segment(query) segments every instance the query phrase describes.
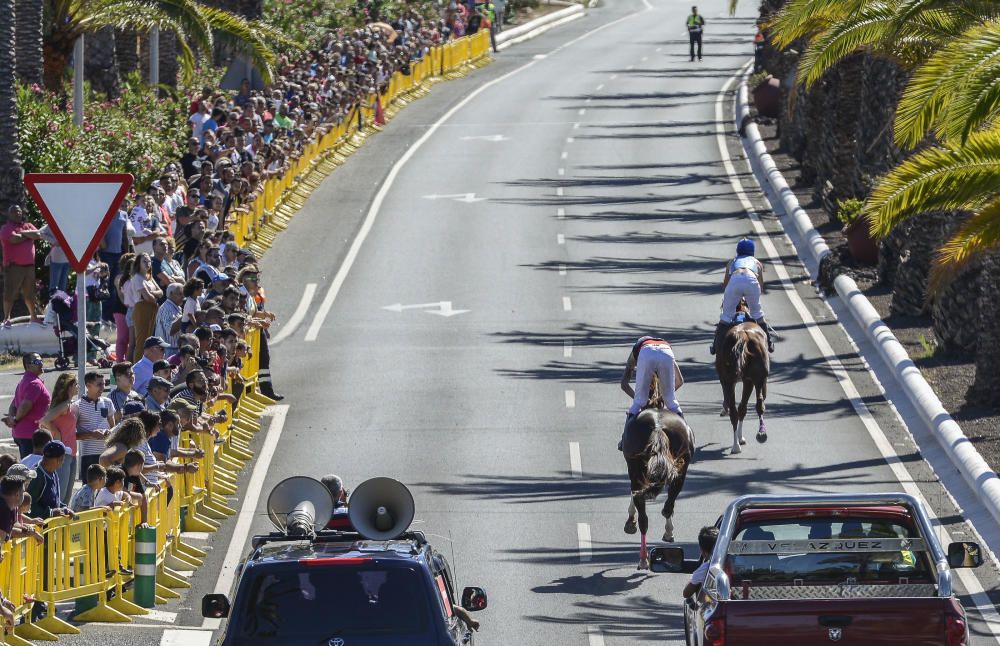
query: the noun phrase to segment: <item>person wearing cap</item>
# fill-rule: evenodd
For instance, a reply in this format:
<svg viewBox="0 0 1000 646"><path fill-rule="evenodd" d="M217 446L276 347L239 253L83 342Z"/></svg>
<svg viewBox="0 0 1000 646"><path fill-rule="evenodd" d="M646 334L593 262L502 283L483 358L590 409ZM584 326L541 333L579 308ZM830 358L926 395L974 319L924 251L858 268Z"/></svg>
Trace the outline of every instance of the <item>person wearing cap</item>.
<svg viewBox="0 0 1000 646"><path fill-rule="evenodd" d="M150 380L147 387L147 394L145 400L146 409L155 412L160 412L166 409L170 398L170 392L174 385L169 380L154 375Z"/></svg>
<svg viewBox="0 0 1000 646"><path fill-rule="evenodd" d="M174 367L169 360L165 359L154 363L153 370L154 376L167 380L168 382L172 382L174 371Z"/></svg>
<svg viewBox="0 0 1000 646"><path fill-rule="evenodd" d="M31 516L43 519L65 515L77 517L61 499L61 485L58 472L65 459L66 447L62 442L53 440L47 444L43 450L43 456L36 471L36 476L28 483L27 492L32 496ZM65 486L72 486L70 482Z"/></svg>
<svg viewBox="0 0 1000 646"><path fill-rule="evenodd" d="M723 285L724 291L722 310L716 329L714 340L709 350L713 356L726 333L732 327L741 299L745 298L752 318L766 333L769 352L774 352L773 331L765 320L765 315L761 303L761 295L765 293L764 284L764 264L755 257L755 246L753 241L744 237L737 244L736 257L727 263L725 277Z"/></svg>
<svg viewBox="0 0 1000 646"><path fill-rule="evenodd" d="M133 366L134 382L134 390L144 397L146 395L147 385L153 374L153 366L155 362L165 358L168 345L163 339L157 336L151 336L146 338L143 346L143 357Z"/></svg>

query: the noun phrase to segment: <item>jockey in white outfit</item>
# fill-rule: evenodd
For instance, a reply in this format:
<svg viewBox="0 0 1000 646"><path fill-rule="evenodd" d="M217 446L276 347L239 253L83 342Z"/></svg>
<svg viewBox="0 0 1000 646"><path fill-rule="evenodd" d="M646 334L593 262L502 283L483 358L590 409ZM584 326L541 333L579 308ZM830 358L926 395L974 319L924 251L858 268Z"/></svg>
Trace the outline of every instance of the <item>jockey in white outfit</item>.
<svg viewBox="0 0 1000 646"><path fill-rule="evenodd" d="M626 425L649 402L649 393L654 373L658 377L662 398L667 408L683 417L683 413L676 397L676 391L683 383L683 378L677 365L670 345L667 341L649 336L642 336L633 346L627 361L621 383L622 390L629 396L633 398L633 402L628 411ZM634 391L630 384L634 372L636 385ZM621 441L618 448L621 450Z"/></svg>
<svg viewBox="0 0 1000 646"><path fill-rule="evenodd" d="M773 352L772 330L765 319L760 297L764 293L763 264L754 257L755 246L752 240L744 238L737 244L737 256L727 264L726 269L722 310L715 334L715 339L710 348L710 353L715 354L717 347L721 342L725 334L733 324L741 298L745 298L752 318L766 332L769 352Z"/></svg>

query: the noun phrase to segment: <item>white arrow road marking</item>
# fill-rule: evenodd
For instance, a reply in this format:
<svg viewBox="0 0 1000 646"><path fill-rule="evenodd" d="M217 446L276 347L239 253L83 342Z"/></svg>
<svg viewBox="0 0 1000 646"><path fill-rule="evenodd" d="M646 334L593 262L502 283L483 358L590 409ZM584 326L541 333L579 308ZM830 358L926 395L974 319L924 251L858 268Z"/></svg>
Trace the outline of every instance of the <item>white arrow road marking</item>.
<svg viewBox="0 0 1000 646"><path fill-rule="evenodd" d="M426 199L436 200L441 199L450 199L454 201L469 203L484 201L489 198L483 197L476 197L476 193L462 193L458 194L439 195L435 194L422 196Z"/></svg>
<svg viewBox="0 0 1000 646"><path fill-rule="evenodd" d="M405 310L424 310L428 313L445 317L449 317L471 311L466 309L453 309L453 305L451 301L440 301L429 303L405 305L398 303L387 306L383 306L382 309L399 313Z"/></svg>
<svg viewBox="0 0 1000 646"><path fill-rule="evenodd" d="M461 140L468 141L479 140L491 142L500 142L509 140L510 138L500 134L496 134L492 135L463 136Z"/></svg>

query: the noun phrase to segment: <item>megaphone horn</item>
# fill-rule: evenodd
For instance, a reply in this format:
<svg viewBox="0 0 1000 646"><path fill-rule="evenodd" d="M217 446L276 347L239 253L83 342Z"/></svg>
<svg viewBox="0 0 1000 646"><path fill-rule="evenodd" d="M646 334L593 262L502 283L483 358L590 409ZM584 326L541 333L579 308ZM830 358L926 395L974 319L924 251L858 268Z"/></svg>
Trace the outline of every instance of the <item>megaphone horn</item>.
<svg viewBox="0 0 1000 646"><path fill-rule="evenodd" d="M268 516L277 529L291 536L311 536L325 527L330 519L335 504L327 487L317 480L304 476L294 476L281 481L270 493L267 503Z"/></svg>
<svg viewBox="0 0 1000 646"><path fill-rule="evenodd" d="M407 487L395 479L384 477L377 477L367 480L356 487L350 497L349 506L349 516L354 529L364 537L371 540L390 540L398 537L405 532L413 520L415 509L413 498Z"/></svg>

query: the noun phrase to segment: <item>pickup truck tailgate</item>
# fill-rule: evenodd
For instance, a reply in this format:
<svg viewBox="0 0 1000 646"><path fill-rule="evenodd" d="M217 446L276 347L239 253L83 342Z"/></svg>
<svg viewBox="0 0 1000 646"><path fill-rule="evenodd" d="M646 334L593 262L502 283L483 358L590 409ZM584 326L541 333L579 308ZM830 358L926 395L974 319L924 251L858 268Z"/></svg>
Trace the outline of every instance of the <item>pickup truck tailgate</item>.
<svg viewBox="0 0 1000 646"><path fill-rule="evenodd" d="M870 598L864 599L754 601L734 601L725 603L725 646L772 644L819 644L830 643L879 646L889 644L904 644L908 646L941 645L945 639L945 616L950 606L946 598Z"/></svg>

